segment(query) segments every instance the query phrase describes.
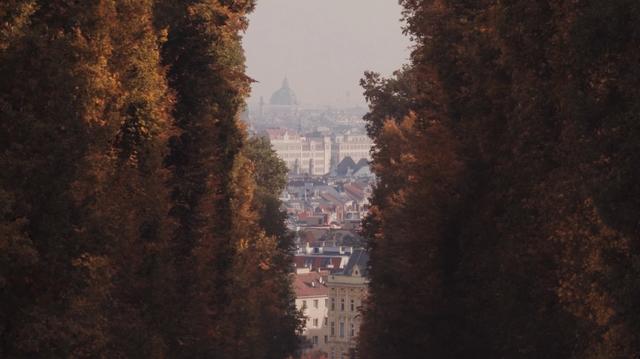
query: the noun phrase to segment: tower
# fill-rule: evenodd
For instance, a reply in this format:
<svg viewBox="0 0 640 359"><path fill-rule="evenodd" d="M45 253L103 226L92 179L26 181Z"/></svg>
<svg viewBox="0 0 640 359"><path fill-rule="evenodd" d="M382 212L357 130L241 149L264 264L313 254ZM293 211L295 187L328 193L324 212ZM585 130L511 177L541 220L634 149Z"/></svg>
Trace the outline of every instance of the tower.
<svg viewBox="0 0 640 359"><path fill-rule="evenodd" d="M259 114L260 118L263 118L264 116L264 105L265 105L263 96L260 97L259 108Z"/></svg>

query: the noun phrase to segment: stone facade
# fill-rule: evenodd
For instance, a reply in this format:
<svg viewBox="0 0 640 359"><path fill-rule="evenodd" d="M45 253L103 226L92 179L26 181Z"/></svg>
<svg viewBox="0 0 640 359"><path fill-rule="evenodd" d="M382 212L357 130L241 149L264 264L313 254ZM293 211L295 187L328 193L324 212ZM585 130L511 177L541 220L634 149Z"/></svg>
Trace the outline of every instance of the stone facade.
<svg viewBox="0 0 640 359"><path fill-rule="evenodd" d="M284 160L291 174L308 174L316 176L321 176L327 174L345 158L349 157L356 161L363 159L371 160L370 152L373 142L365 135L352 135L348 134L337 136L333 139L327 135L320 135L302 136L292 130L280 129L267 129L265 131L274 149L280 158Z"/></svg>
<svg viewBox="0 0 640 359"><path fill-rule="evenodd" d="M293 131L281 129L270 129L266 131L273 148L281 159L285 162L290 173L295 174L308 174L318 176L324 175L330 171L331 161L331 138L327 136L313 137L304 137L299 135Z"/></svg>
<svg viewBox="0 0 640 359"><path fill-rule="evenodd" d="M370 152L373 145L372 140L367 135L361 134L348 134L336 135L333 141L332 150L332 157L333 163L337 164L347 157L351 157L353 161L357 162L361 159L371 160L371 156Z"/></svg>
<svg viewBox="0 0 640 359"><path fill-rule="evenodd" d="M366 263L368 259L363 249L354 252L342 274L332 274L327 277L327 283L329 296L328 324L329 346L328 354L330 359L348 359L356 345L362 319L360 309L367 294Z"/></svg>

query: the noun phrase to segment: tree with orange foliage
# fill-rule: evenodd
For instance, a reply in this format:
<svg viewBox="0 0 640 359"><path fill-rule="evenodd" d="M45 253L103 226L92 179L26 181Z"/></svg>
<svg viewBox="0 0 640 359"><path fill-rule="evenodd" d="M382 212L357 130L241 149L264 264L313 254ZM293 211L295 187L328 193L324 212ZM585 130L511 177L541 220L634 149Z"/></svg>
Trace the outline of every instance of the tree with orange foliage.
<svg viewBox="0 0 640 359"><path fill-rule="evenodd" d="M624 358L640 356L640 339L637 328L638 269L637 220L640 208L637 201L637 160L640 134L637 120L639 97L637 86L640 74L631 64L640 58L640 38L633 18L640 13L640 6L634 1L587 2L559 1L405 1L400 2L405 8L406 31L417 41L410 66L390 80L369 73L363 84L372 109L367 116L369 131L376 143L374 167L381 180L374 194L374 206L367 223L371 254L371 298L366 307L360 347L362 358L416 357L583 358ZM415 113L414 126L402 132L405 115ZM428 131L440 128L447 141Z"/></svg>

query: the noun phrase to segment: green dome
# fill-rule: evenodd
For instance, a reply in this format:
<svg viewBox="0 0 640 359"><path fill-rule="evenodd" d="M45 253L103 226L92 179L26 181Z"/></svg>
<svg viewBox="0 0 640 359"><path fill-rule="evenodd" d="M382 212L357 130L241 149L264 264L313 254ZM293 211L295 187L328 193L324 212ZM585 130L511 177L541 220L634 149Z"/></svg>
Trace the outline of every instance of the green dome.
<svg viewBox="0 0 640 359"><path fill-rule="evenodd" d="M272 94L270 101L270 105L283 106L292 106L297 105L297 101L296 96L292 89L289 86L287 78L285 78L281 88Z"/></svg>

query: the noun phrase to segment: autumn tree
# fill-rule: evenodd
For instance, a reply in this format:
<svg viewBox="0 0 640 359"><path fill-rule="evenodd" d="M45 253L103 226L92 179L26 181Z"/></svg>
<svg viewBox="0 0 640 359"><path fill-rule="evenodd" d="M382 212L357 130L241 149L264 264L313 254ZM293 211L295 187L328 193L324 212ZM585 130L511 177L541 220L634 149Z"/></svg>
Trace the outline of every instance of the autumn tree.
<svg viewBox="0 0 640 359"><path fill-rule="evenodd" d="M229 301L227 290L235 253L235 240L232 236L233 210L232 206L231 173L242 142L237 115L248 89L248 80L244 75L244 60L240 43L240 31L246 27L245 13L253 7L252 2L238 1L227 2L205 0L201 1L161 1L156 12L156 25L167 31L167 39L162 52L163 63L169 67L168 81L176 96L174 123L180 133L170 138L170 152L165 161L172 173L170 181L172 206L170 214L177 224L172 237L171 250L175 267L173 311L181 314L173 318L167 334L171 339L169 353L175 357L200 357L221 351L223 346L222 319Z"/></svg>
<svg viewBox="0 0 640 359"><path fill-rule="evenodd" d="M237 116L249 89L240 40L252 2L207 1L103 0L85 2L14 0L0 3L0 165L0 301L0 357L175 357L282 358L296 351L299 322L293 305L289 276L289 244L280 212L257 200L253 163L240 153L247 138ZM271 176L278 187L283 182L282 171ZM272 188L259 190L272 196Z"/></svg>
<svg viewBox="0 0 640 359"><path fill-rule="evenodd" d="M247 25L245 14L253 8L253 2L186 1L181 3L166 2L158 9L157 24L168 29L168 40L163 50L163 60L169 67L169 84L176 94L175 123L181 134L172 137L167 163L172 172L172 216L178 224L172 244L176 273L175 310L184 314L173 322L172 354L183 356L200 356L215 353L224 358L269 358L286 357L297 349L297 332L300 322L294 308L289 275L291 240L285 228L277 197L284 185L285 172L273 152L252 142L241 152L247 138L237 116L248 90L249 79L244 75L244 57L240 43L240 33Z"/></svg>
<svg viewBox="0 0 640 359"><path fill-rule="evenodd" d="M142 304L142 298L153 301L142 288L155 277L144 269L152 260L149 256L162 248L166 202L162 161L169 125L167 119L170 102L159 60L159 42L151 22L151 2L101 1L87 3L12 1L2 5L3 19L1 60L2 81L0 92L1 111L2 163L6 170L0 181L2 188L3 303L2 354L7 357L41 356L58 357L137 355L150 352L152 315ZM126 316L130 327L122 327Z"/></svg>
<svg viewBox="0 0 640 359"><path fill-rule="evenodd" d="M255 184L254 208L258 211L260 227L264 230L267 235L274 236L281 238L280 248L288 248L292 246L291 239L285 236L288 232L285 223L286 217L286 213L281 210L281 202L278 198L286 186L287 176L288 171L285 162L280 159L272 148L269 139L265 137L252 137L247 140L244 150L246 157L250 160L254 167L253 171Z"/></svg>
<svg viewBox="0 0 640 359"><path fill-rule="evenodd" d="M367 227L371 251L371 295L366 309L360 349L363 358L403 356L534 358L544 357L597 358L636 357L640 352L634 318L639 314L634 299L638 291L637 272L637 234L630 230L637 215L634 159L637 155L637 88L638 74L629 64L639 58L637 28L630 19L640 11L636 2L513 1L403 1L406 30L416 42L411 65L390 80L369 73L363 84L372 109L367 117L369 132L375 140L374 168L380 177Z"/></svg>
<svg viewBox="0 0 640 359"><path fill-rule="evenodd" d="M6 42L2 58L1 106L3 167L2 188L9 197L4 206L3 218L15 234L5 237L10 249L21 243L21 251L8 251L8 263L24 263L24 256L32 252L35 266L8 274L3 292L9 295L15 288L20 294L19 300L8 300L3 308L3 356L13 357L26 355L65 356L81 353L90 348L77 346L83 342L91 342L96 353L104 349L104 326L88 323L90 310L94 319L102 318L104 311L95 310L101 300L89 292L104 286L108 270L98 241L87 242L84 225L88 206L83 195L75 191L79 177L85 175L90 164L91 138L100 136L114 113L102 99L109 96L115 89L106 64L107 35L106 24L97 18L99 5L67 6L53 2L32 10L22 22L28 29L21 29L22 41ZM13 2L16 11L25 4ZM74 320L67 320L70 313L74 313Z"/></svg>
<svg viewBox="0 0 640 359"><path fill-rule="evenodd" d="M272 214L256 211L256 205L261 205L256 193L267 190L256 184L257 175L261 166L246 157L244 153L256 151L250 146L238 157L233 171L234 179L232 187L234 191L232 203L234 208L233 231L236 253L232 270L232 281L228 288L230 301L224 322L225 330L225 352L227 358L285 358L296 353L299 346L299 339L298 335L302 328L303 322L295 307L295 298L292 290L291 275L292 262L291 247L291 235L286 232L269 235L261 225L260 216L267 215L279 218L279 208ZM261 154L272 163L281 162L272 151ZM282 183L284 172L273 176L270 180ZM261 179L269 181L268 175Z"/></svg>

